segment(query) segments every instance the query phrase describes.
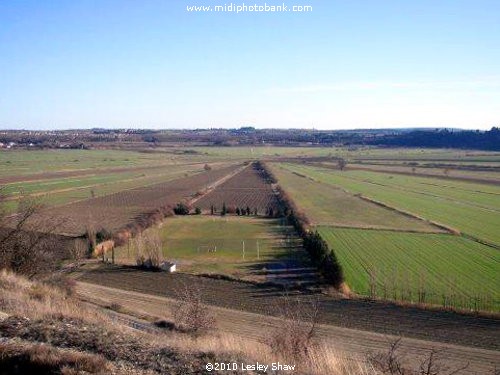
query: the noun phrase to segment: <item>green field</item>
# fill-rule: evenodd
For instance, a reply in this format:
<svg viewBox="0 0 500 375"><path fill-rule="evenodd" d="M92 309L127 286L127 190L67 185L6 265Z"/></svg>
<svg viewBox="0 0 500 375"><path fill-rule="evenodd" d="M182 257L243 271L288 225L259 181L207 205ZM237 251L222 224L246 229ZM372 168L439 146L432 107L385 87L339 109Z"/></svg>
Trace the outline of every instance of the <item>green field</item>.
<svg viewBox="0 0 500 375"><path fill-rule="evenodd" d="M147 230L159 232L163 245L163 255L165 259L176 262L180 271L200 273L213 273L231 275L242 278L259 279L257 273L264 268L269 268L270 263L295 262L304 262L307 255L297 246L297 240L291 227L280 225L281 221L277 219L267 219L250 217L192 216L176 217L167 219L160 228L152 228ZM117 259L124 261L133 261L135 256L133 247L125 246L117 250Z"/></svg>
<svg viewBox="0 0 500 375"><path fill-rule="evenodd" d="M46 204L52 206L109 195L121 191L160 183L204 171L205 162L217 168L236 160L266 159L283 187L317 227L336 253L344 269L347 283L357 293L407 301L418 301L425 290L425 302L469 308L479 302L484 309L498 311L499 260L500 232L500 186L445 177L441 164L499 167L500 153L454 150L294 147L263 146L259 147L218 147L158 148L138 151L102 150L53 150L31 151L12 150L0 152L0 181L8 210L14 210L21 192L38 197ZM280 226L278 220L236 217L191 216L168 218L161 228L149 228L162 236L164 257L176 261L181 271L224 274L254 280L265 280L266 269L289 263L308 264L307 258L291 228ZM373 163L384 168L378 171L354 170L338 171L332 157L343 157L361 167ZM410 170L415 162L419 165L436 165L435 168L416 168L439 174L435 177L390 173ZM488 178L486 171L467 171L450 169L449 177ZM133 248L126 246L117 250L120 261L134 262ZM440 224L467 236L453 236L429 222ZM311 161L316 164L292 163L292 158L322 157ZM384 204L392 209L373 203L362 197ZM477 243L474 239L489 243L492 247ZM417 217L411 217L398 211L406 212Z"/></svg>
<svg viewBox="0 0 500 375"><path fill-rule="evenodd" d="M500 251L461 237L445 234L427 234L386 231L319 227L319 232L335 252L342 265L346 281L354 292L368 296L374 291L377 297L419 302L446 304L454 307L500 311Z"/></svg>
<svg viewBox="0 0 500 375"><path fill-rule="evenodd" d="M500 188L497 186L441 179L412 176L393 175L383 173L359 171L341 171L301 165L283 164L286 169L300 173L326 184L343 188L354 194L358 193L396 208L456 229L463 233L496 245L500 245Z"/></svg>
<svg viewBox="0 0 500 375"><path fill-rule="evenodd" d="M6 208L11 211L17 207L17 200L22 193L37 197L47 206L63 205L76 201L107 195L121 191L155 184L192 174L202 172L205 163L199 155L164 153L150 153L130 151L100 150L63 150L21 151L16 150L0 152L0 184L5 200ZM211 166L220 166L224 163L215 161Z"/></svg>
<svg viewBox="0 0 500 375"><path fill-rule="evenodd" d="M412 218L363 200L337 187L327 184L314 181L297 175L278 166L274 166L273 170L280 183L291 196L301 209L305 211L314 224L367 228L394 229L427 232L437 232L438 228L424 221Z"/></svg>

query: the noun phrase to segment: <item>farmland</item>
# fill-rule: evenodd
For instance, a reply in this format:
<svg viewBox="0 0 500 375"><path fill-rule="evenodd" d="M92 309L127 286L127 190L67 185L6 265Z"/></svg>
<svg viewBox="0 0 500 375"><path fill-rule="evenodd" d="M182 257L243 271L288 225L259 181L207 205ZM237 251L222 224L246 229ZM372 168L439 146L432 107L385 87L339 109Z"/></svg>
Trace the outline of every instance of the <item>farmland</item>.
<svg viewBox="0 0 500 375"><path fill-rule="evenodd" d="M264 179L261 172L255 165L251 165L241 172L220 185L200 199L196 205L206 211L210 211L213 206L216 212L220 212L224 204L234 212L235 208L245 209L249 208L252 214L256 213L264 216L270 207L276 210L277 206L277 201L269 182Z"/></svg>
<svg viewBox="0 0 500 375"><path fill-rule="evenodd" d="M241 165L234 164L227 167L212 170L207 172L201 172L191 176L172 179L159 183L122 191L103 196L80 201L48 209L44 211L43 215L60 219L63 221L58 229L62 233L77 235L84 233L86 227L90 224L100 228L104 228L110 231L115 231L129 223L136 217L153 211L161 207L172 206L183 200L190 200L197 192L207 188L207 180L216 181L237 170Z"/></svg>
<svg viewBox="0 0 500 375"><path fill-rule="evenodd" d="M433 232L439 231L440 229L424 221L413 218L363 200L358 197L335 186L316 182L302 176L293 173L284 168L274 167L273 171L282 185L298 203L301 208L307 212L309 218L317 225L330 225L352 227L363 227Z"/></svg>
<svg viewBox="0 0 500 375"><path fill-rule="evenodd" d="M500 311L498 289L500 269L499 240L497 228L500 224L500 189L495 185L454 179L393 174L388 171L341 170L303 164L273 163L272 168L280 183L305 213L335 253L343 269L345 280L352 292L376 298L399 300L410 302L443 305L447 307Z"/></svg>
<svg viewBox="0 0 500 375"><path fill-rule="evenodd" d="M23 194L40 198L47 206L60 205L94 197L108 195L120 191L154 184L196 173L202 172L204 164L199 155L191 155L168 153L154 153L123 151L77 150L51 151L16 151L0 153L0 164L6 167L1 169L0 182L7 200L7 207L11 210L15 208L16 200ZM228 164L215 162L212 166L216 168Z"/></svg>
<svg viewBox="0 0 500 375"><path fill-rule="evenodd" d="M304 174L318 181L329 185L341 187L354 194L360 194L400 210L405 211L452 228L470 236L495 245L500 245L500 233L497 229L500 225L499 201L500 188L496 186L421 177L405 176L362 171L347 171L343 172L314 167L291 165L285 165L288 170Z"/></svg>
<svg viewBox="0 0 500 375"><path fill-rule="evenodd" d="M159 228L151 228L146 231L159 233L163 246L162 250L164 258L176 263L181 272L222 274L244 279L258 281L291 282L302 282L306 280L307 272L303 269L301 273L294 276L292 270L307 266L307 256L301 248L299 240L291 227L282 225L282 220L251 217L229 217L199 215L193 216L176 217L165 221ZM135 263L134 246L126 245L117 250L118 261Z"/></svg>
<svg viewBox="0 0 500 375"><path fill-rule="evenodd" d="M144 216L182 201L201 209L201 215L166 218L161 225L147 230L158 232L162 240L164 257L177 263L182 272L223 274L254 281L269 281L273 270L310 264L290 227L282 227L283 221L266 218L272 207L274 214L280 211L277 197L270 183L252 160L265 160L284 189L336 253L343 268L346 285L356 294L418 303L424 290L426 303L449 305L453 307L498 310L497 275L500 267L495 247L500 246L500 200L500 189L496 183L499 154L471 151L404 149L285 147L259 147L164 147L134 151L110 150L80 150L16 151L0 153L0 163L5 166L0 175L8 208L14 208L21 193L42 199L48 206L39 219L49 222L59 221L58 234L81 236L89 226L114 232L139 222ZM127 244L118 250L117 257L121 262L134 263L134 255ZM337 170L336 156L349 160L346 170ZM235 209L248 209L252 215L238 216ZM303 269L294 276L308 278L310 270ZM219 217L224 204L227 209L228 216ZM154 223L145 221L139 231ZM258 241L260 259L255 259ZM245 260L241 253L245 242ZM444 261L453 258L453 264Z"/></svg>
<svg viewBox="0 0 500 375"><path fill-rule="evenodd" d="M416 302L439 304L460 308L491 310L500 311L500 295L498 289L500 282L500 254L497 250L462 237L445 234L429 234L323 227L318 230L335 251L337 256L342 264L346 280L354 292L365 295L373 295L385 299L404 300Z"/></svg>

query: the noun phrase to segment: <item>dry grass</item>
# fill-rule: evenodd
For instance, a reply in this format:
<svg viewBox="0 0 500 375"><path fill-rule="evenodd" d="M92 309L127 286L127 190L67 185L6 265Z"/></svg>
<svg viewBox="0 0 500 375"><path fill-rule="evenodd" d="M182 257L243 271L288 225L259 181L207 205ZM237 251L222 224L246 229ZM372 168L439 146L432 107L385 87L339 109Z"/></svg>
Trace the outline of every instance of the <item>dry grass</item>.
<svg viewBox="0 0 500 375"><path fill-rule="evenodd" d="M42 374L57 374L68 375L88 373L95 374L104 374L117 373L113 370L113 366L100 355L90 354L67 350L62 350L49 345L35 344L24 342L2 342L0 345L0 362L3 372L11 374L27 374L31 373Z"/></svg>
<svg viewBox="0 0 500 375"><path fill-rule="evenodd" d="M298 362L294 359L274 353L267 344L244 338L224 332L219 332L201 337L194 337L189 335L173 334L167 337L161 336L155 337L155 342L160 345L167 343L183 351L194 352L214 353L219 357L243 359L243 362L250 363L258 362L268 364L279 362L281 363L296 364L298 369L294 374L329 375L376 375L380 374L362 358L352 358L326 345L317 345L309 354L308 358Z"/></svg>
<svg viewBox="0 0 500 375"><path fill-rule="evenodd" d="M79 301L62 289L39 282L31 281L4 271L0 275L0 309L11 316L0 322L0 335L9 340L22 340L23 346L3 346L4 351L10 353L6 358L13 363L20 361L28 365L53 366L54 371L46 373L74 374L83 372L94 373L110 368L106 373L113 373L112 368L127 366L132 367L117 373L186 373L202 373L206 362L270 363L278 361L298 365L298 370L293 374L365 375L377 373L364 361L349 359L343 355L321 345L317 345L310 352L307 359L294 364L294 359L273 352L267 344L217 331L202 335L192 335L173 330L153 332L144 332L133 330L123 322L115 321L94 306ZM43 348L34 342L44 343Z"/></svg>
<svg viewBox="0 0 500 375"><path fill-rule="evenodd" d="M107 317L90 308L71 296L70 288L61 282L62 288L40 282L31 281L6 271L0 271L0 288L2 292L0 295L0 310L11 315L16 315L26 317L32 319L43 319L48 317L61 316L80 319L99 324L112 324L111 320Z"/></svg>

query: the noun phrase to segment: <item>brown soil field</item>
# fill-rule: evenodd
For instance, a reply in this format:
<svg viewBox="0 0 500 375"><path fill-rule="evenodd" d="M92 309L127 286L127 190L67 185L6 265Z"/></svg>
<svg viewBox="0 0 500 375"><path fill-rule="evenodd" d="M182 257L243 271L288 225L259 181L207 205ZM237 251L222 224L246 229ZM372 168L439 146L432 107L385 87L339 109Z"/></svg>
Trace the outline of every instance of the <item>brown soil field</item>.
<svg viewBox="0 0 500 375"><path fill-rule="evenodd" d="M77 286L78 295L83 299L99 306L108 306L113 303L122 308L130 315L121 314L116 318L131 326L146 330L154 328L146 319L152 321L171 317L170 311L175 302L171 295L161 296L79 282ZM398 353L404 357L403 364L411 368L417 368L422 359L432 350L437 350L437 361L439 365L454 369L469 363L468 371L460 373L477 374L492 374L493 369L498 368L500 361L497 351L453 344L446 344L438 342L415 339L406 337L401 342L401 347ZM397 339L398 335L383 334L368 331L322 324L317 329L318 336L324 346L337 353L341 353L348 358L364 358L368 355L387 351L389 344ZM217 327L220 331L238 335L249 341L261 342L266 339L268 333L281 326L280 319L267 315L246 311L210 306L210 311L216 320ZM136 316L143 318L139 320Z"/></svg>
<svg viewBox="0 0 500 375"><path fill-rule="evenodd" d="M213 183L242 167L238 163L229 166L158 184L127 190L101 197L76 202L66 205L47 209L41 215L49 222L59 221L57 233L74 236L82 235L89 223L98 228L104 228L112 232L118 230L138 217L162 207L170 205L174 206L178 202L192 198L197 192L205 190L209 182Z"/></svg>
<svg viewBox="0 0 500 375"><path fill-rule="evenodd" d="M269 182L265 180L260 170L255 169L252 164L231 178L197 201L196 205L205 211L210 211L212 204L219 213L224 203L229 208L244 208L249 207L253 213L256 208L259 215L265 215L267 210L271 207L276 210L278 203L275 195Z"/></svg>
<svg viewBox="0 0 500 375"><path fill-rule="evenodd" d="M494 350L500 350L500 319L480 317L445 311L433 311L412 307L404 307L389 303L337 297L318 294L312 290L302 290L289 293L296 294L305 304L312 298L319 298L322 306L321 323L360 330L413 338ZM136 292L175 298L180 287L184 285L196 285L202 289L205 304L231 309L236 309L259 314L276 315L279 302L283 294L283 289L277 286L216 279L178 273L171 274L160 272L142 271L132 267L125 267L100 265L95 267L85 268L77 273L76 277L81 281Z"/></svg>

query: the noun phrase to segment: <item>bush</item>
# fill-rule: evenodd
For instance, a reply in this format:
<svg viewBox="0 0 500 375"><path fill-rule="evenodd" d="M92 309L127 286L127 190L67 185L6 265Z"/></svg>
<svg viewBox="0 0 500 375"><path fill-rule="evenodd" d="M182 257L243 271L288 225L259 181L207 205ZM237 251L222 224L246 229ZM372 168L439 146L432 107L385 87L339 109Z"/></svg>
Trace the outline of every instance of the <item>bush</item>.
<svg viewBox="0 0 500 375"><path fill-rule="evenodd" d="M174 213L177 215L188 215L190 211L189 207L184 203L181 202L177 204L177 205L174 209Z"/></svg>
<svg viewBox="0 0 500 375"><path fill-rule="evenodd" d="M202 212L201 208L197 207L195 209L195 213L196 215L200 215Z"/></svg>
<svg viewBox="0 0 500 375"><path fill-rule="evenodd" d="M313 300L309 303L304 303L298 299L293 299L289 296L285 294L281 302L277 307L279 314L280 320L277 327L269 332L268 338L263 342L270 347L272 352L280 356L296 362L303 362L309 359L314 349L317 345L317 327L319 323L320 304L318 299Z"/></svg>
<svg viewBox="0 0 500 375"><path fill-rule="evenodd" d="M215 328L215 319L211 314L208 307L202 303L202 298L203 294L201 289L196 285L189 286L185 285L178 290L178 298L179 302L174 312L174 319L177 326L180 330L197 337Z"/></svg>

